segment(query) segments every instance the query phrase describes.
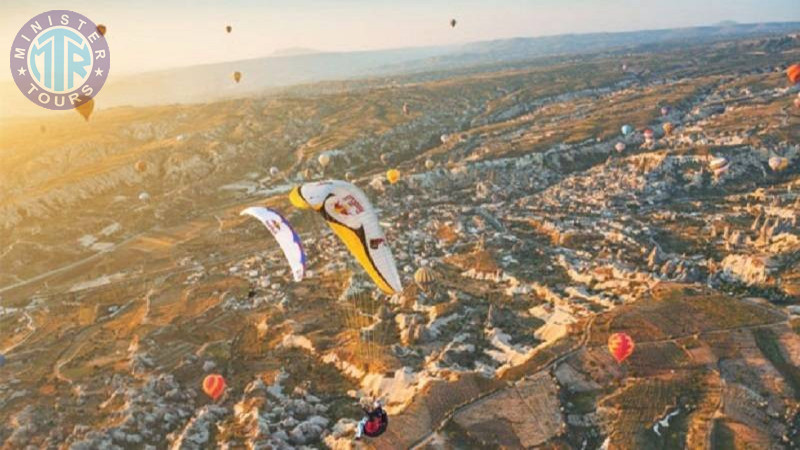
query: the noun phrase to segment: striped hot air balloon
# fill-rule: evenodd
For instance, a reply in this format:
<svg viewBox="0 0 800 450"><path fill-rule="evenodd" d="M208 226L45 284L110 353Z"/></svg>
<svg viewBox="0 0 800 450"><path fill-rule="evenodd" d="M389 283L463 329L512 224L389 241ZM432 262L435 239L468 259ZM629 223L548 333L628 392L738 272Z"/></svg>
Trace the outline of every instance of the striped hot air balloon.
<svg viewBox="0 0 800 450"><path fill-rule="evenodd" d="M225 379L221 375L217 374L211 374L206 376L203 382L203 389L205 393L215 401L222 395L224 391L226 386Z"/></svg>
<svg viewBox="0 0 800 450"><path fill-rule="evenodd" d="M608 344L608 349L617 362L621 363L629 357L633 353L635 345L631 337L625 333L614 333L609 337Z"/></svg>
<svg viewBox="0 0 800 450"><path fill-rule="evenodd" d="M415 282L421 289L426 290L430 288L438 279L438 275L431 269L427 267L421 267L415 272L414 277Z"/></svg>

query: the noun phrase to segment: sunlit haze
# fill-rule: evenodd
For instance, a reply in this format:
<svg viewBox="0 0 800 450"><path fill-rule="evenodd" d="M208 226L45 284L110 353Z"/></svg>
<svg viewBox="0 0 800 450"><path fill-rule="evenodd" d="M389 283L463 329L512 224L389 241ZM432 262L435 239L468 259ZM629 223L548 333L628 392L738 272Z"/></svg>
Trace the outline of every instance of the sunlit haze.
<svg viewBox="0 0 800 450"><path fill-rule="evenodd" d="M718 1L675 0L670 2L630 0L546 0L446 1L436 0L378 1L358 0L336 1L308 0L246 1L242 0L162 1L147 0L134 2L116 0L100 2L94 1L6 0L0 22L3 40L8 43L24 23L36 14L51 9L72 9L110 27L108 36L113 54L113 67L116 74L138 72L266 56L285 49L302 48L323 51L350 51L418 46L444 45L522 36L527 37L571 33L636 30L706 25L725 20L744 22L791 21L800 19L800 11L796 0L770 0L759 2L738 0ZM234 32L226 37L221 34L226 23L234 26ZM460 25L452 30L446 23L455 17Z"/></svg>

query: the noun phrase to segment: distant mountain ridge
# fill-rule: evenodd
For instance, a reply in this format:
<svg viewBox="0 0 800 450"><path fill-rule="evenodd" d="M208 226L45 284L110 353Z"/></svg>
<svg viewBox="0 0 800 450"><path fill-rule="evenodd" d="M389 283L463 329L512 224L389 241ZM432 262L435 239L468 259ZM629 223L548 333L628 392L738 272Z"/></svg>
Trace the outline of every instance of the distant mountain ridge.
<svg viewBox="0 0 800 450"><path fill-rule="evenodd" d="M203 65L111 78L97 100L104 107L124 105L137 105L202 102L247 95L297 84L372 76L385 76L454 69L473 65L509 62L548 56L613 51L629 51L639 47L654 45L709 42L736 37L768 36L800 32L800 22L740 24L725 22L720 25L686 28L607 33L571 34L528 38L524 37L477 42L459 45L352 52L323 52L302 48L289 48L267 57L245 60ZM44 112L16 92L0 107L0 116L37 114ZM242 72L242 81L238 85L230 81L230 74L234 71ZM10 82L3 92L17 88Z"/></svg>
<svg viewBox="0 0 800 450"><path fill-rule="evenodd" d="M307 48L297 47L290 47L292 48L287 48L275 50L270 56L273 57L278 57L293 56L313 54L326 53L319 50Z"/></svg>

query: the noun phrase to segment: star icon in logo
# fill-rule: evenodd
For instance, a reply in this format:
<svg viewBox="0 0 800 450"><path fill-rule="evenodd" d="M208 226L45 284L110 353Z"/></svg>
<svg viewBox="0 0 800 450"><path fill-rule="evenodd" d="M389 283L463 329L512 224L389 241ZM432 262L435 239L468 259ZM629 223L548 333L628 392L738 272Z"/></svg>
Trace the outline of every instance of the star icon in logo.
<svg viewBox="0 0 800 450"><path fill-rule="evenodd" d="M18 73L20 76L24 76L26 73L27 72L25 68L21 67L18 69Z"/></svg>
<svg viewBox="0 0 800 450"><path fill-rule="evenodd" d="M99 68L95 70L96 77L97 76L102 76L103 73L102 69Z"/></svg>

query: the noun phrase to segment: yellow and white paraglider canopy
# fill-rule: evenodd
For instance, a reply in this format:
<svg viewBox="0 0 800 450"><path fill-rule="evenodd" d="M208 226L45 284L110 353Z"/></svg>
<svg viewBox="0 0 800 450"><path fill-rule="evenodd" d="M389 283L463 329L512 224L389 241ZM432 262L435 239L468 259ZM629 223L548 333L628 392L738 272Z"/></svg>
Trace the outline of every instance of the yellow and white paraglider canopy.
<svg viewBox="0 0 800 450"><path fill-rule="evenodd" d="M380 226L374 209L364 193L351 183L338 180L308 183L293 189L290 194L290 202L298 208L313 209L321 214L335 233L342 241L379 288L386 294L395 294L402 290L401 280L392 254L386 238Z"/></svg>

